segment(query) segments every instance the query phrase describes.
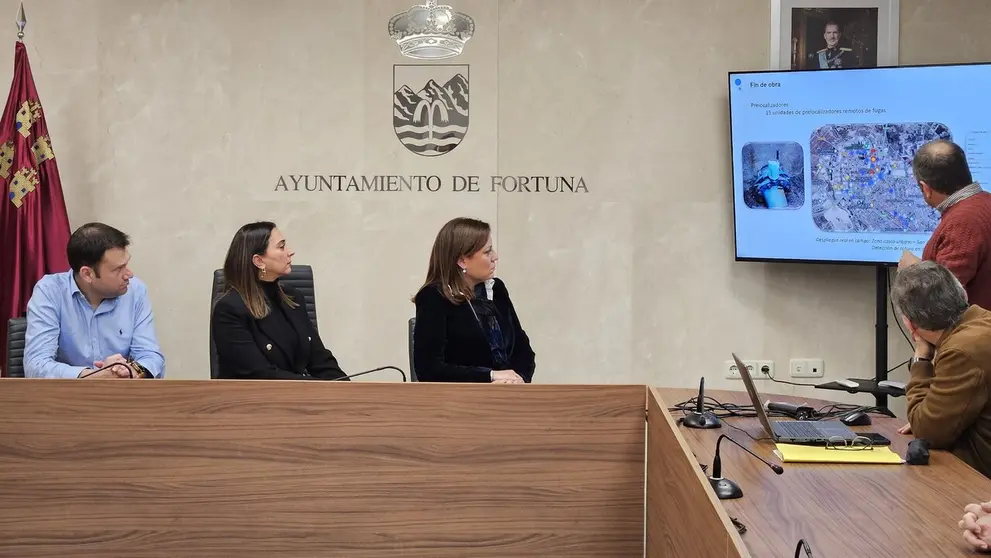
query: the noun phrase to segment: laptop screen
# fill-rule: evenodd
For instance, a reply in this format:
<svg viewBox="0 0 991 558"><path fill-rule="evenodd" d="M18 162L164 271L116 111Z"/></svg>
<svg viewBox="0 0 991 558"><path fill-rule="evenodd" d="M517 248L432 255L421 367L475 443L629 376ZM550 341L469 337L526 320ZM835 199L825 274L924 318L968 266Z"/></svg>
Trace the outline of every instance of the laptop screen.
<svg viewBox="0 0 991 558"><path fill-rule="evenodd" d="M760 400L760 397L747 367L734 352L732 355L751 400L758 418L765 429L767 434L773 438L774 436L769 420Z"/></svg>

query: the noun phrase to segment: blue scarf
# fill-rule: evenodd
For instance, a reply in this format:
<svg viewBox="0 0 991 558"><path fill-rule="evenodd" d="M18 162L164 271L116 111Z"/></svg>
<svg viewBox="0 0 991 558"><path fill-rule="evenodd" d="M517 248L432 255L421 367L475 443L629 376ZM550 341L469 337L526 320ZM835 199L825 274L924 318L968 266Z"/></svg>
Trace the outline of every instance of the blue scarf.
<svg viewBox="0 0 991 558"><path fill-rule="evenodd" d="M488 300L485 284L480 282L474 289L475 299L469 302L481 327L486 335L491 351L494 369L511 369L507 352L507 345L498 320L498 311L493 301Z"/></svg>

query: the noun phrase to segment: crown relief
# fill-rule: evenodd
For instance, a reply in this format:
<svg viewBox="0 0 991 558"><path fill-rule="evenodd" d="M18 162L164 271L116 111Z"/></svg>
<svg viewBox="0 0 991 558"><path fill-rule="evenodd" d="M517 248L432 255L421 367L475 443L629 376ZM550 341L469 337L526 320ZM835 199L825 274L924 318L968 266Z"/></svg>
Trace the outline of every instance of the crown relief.
<svg viewBox="0 0 991 558"><path fill-rule="evenodd" d="M460 55L466 43L473 36L475 28L473 19L466 14L456 11L450 6L437 4L436 0L427 0L425 4L415 5L405 12L393 16L389 22L389 34L397 43L403 56L415 59L428 60L446 59Z"/></svg>

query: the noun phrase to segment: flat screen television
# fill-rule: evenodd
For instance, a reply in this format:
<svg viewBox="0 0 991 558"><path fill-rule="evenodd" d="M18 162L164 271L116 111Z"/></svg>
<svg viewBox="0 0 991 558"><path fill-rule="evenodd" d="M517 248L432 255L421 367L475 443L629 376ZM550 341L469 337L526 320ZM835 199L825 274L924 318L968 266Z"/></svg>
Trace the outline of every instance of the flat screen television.
<svg viewBox="0 0 991 558"><path fill-rule="evenodd" d="M735 250L738 261L776 261L888 265L897 263L904 249L920 254L939 221L939 213L925 204L910 164L918 147L934 139L951 139L965 150L974 179L988 186L991 170L991 63L827 70L730 72L728 78L733 173Z"/></svg>

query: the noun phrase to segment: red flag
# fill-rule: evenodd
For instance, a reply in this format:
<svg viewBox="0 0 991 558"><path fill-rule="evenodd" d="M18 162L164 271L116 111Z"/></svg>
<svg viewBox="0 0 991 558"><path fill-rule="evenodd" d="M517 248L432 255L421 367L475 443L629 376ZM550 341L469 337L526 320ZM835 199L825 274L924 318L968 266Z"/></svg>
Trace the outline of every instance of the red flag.
<svg viewBox="0 0 991 558"><path fill-rule="evenodd" d="M25 316L28 301L35 285L45 274L69 270L66 248L70 233L68 218L54 152L24 44L18 40L15 48L14 71L10 90L0 123L0 189L4 194L0 200L0 369L6 364L6 339L8 318Z"/></svg>

